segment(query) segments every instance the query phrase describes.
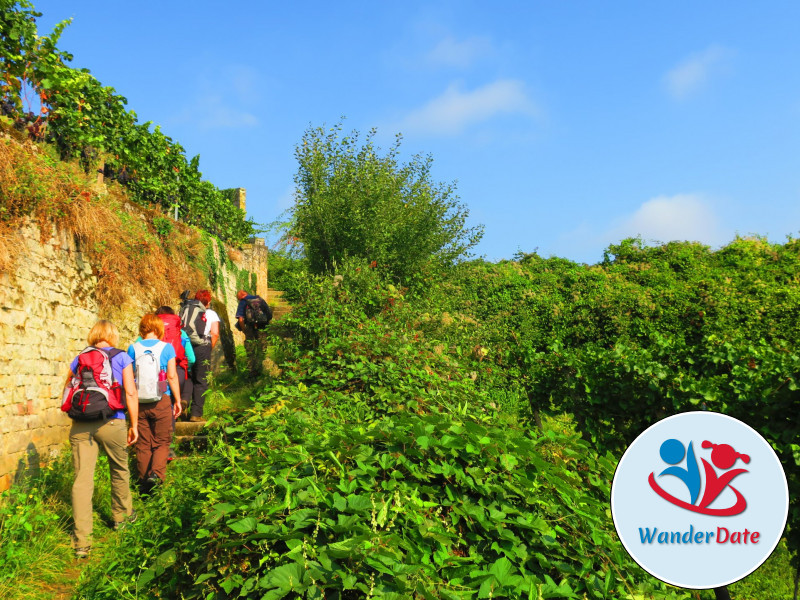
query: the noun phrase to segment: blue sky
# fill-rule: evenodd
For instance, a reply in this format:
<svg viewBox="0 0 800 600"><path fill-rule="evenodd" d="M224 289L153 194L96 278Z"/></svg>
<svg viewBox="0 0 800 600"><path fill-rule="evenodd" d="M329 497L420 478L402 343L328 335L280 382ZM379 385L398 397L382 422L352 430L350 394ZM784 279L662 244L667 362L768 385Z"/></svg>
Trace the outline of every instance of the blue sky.
<svg viewBox="0 0 800 600"><path fill-rule="evenodd" d="M242 2L226 6L201 0L140 3L38 0L40 32L49 32L57 21L73 17L59 45L74 54L73 66L86 67L104 84L117 88L142 121L151 120L200 159L203 176L220 187L246 187L249 215L262 224L273 221L292 204L295 146L308 126L332 125L345 115L345 130L379 128L378 142L388 148L395 133L402 131L404 155L432 154L436 180L456 182L460 200L469 207L471 224L483 223L487 231L476 253L493 261L531 250L589 263L601 261L605 246L638 233L646 240L691 239L717 247L740 235L759 234L779 243L800 231L800 3L690 2L653 3L479 2L330 3Z"/></svg>

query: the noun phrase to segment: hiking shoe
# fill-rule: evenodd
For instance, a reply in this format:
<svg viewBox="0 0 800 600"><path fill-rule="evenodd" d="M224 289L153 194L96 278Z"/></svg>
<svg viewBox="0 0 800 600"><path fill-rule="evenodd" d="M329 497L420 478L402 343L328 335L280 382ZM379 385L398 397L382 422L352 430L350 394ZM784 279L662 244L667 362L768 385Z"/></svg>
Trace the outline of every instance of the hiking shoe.
<svg viewBox="0 0 800 600"><path fill-rule="evenodd" d="M170 448L169 453L167 459L166 459L168 463L176 459L178 457L177 456L172 448Z"/></svg>
<svg viewBox="0 0 800 600"><path fill-rule="evenodd" d="M138 516L135 510L122 521L115 521L113 527L114 531L119 531L123 529L128 525L133 523L137 521Z"/></svg>
<svg viewBox="0 0 800 600"><path fill-rule="evenodd" d="M155 475L151 473L144 479L140 479L138 483L140 495L145 497L149 496L153 492L154 488L162 483L160 479Z"/></svg>
<svg viewBox="0 0 800 600"><path fill-rule="evenodd" d="M202 423L206 422L204 418L201 416L191 416L189 420L191 421L189 422L202 422Z"/></svg>
<svg viewBox="0 0 800 600"><path fill-rule="evenodd" d="M88 558L90 547L83 547L79 548L75 548L75 558L78 559L83 559Z"/></svg>

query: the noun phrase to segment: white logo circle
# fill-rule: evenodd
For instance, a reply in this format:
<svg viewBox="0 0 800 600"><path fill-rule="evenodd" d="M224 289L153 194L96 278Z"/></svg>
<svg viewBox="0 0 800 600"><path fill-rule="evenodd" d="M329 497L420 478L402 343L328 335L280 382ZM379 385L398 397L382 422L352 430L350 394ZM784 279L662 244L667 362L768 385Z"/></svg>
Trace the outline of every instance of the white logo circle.
<svg viewBox="0 0 800 600"><path fill-rule="evenodd" d="M769 444L753 429L739 420L715 412L687 412L663 419L646 430L629 446L619 463L612 483L611 502L612 515L619 538L629 554L643 569L664 582L680 587L696 589L716 588L735 582L755 570L767 559L779 542L786 524L789 499L786 478L778 458Z"/></svg>

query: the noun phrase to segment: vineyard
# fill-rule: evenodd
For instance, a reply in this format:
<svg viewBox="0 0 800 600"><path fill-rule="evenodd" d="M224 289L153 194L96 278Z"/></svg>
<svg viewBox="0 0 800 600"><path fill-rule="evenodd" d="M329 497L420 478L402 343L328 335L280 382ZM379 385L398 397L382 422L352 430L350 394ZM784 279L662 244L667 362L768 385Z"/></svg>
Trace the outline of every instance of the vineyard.
<svg viewBox="0 0 800 600"><path fill-rule="evenodd" d="M107 181L119 182L132 200L144 206L155 207L187 224L195 225L228 242L240 245L253 235L255 224L245 218L244 212L232 204L224 191L201 179L199 157L187 158L184 148L149 122L140 123L135 112L126 108L127 100L112 88L101 84L88 70L70 67L71 55L57 47L59 37L69 22L61 22L50 35L38 35L36 17L40 16L28 0L0 0L0 122L14 128L32 141L52 146L62 160L77 160L86 172L100 171Z"/></svg>

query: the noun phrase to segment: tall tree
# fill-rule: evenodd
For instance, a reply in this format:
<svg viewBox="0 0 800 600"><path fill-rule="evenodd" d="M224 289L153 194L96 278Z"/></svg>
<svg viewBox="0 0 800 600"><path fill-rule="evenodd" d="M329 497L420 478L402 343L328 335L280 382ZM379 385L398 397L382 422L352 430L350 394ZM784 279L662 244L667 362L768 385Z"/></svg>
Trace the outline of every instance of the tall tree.
<svg viewBox="0 0 800 600"><path fill-rule="evenodd" d="M348 256L372 262L404 282L429 263L450 264L466 256L483 235L483 226L467 227L468 209L460 202L453 185L434 182L431 177L432 157L416 155L406 164L400 164L398 157L401 140L400 134L385 155L374 144L374 128L360 143L358 131L342 136L342 125L338 124L327 131L321 127L309 128L296 148L299 169L295 178L296 188L295 204L292 211L291 232L303 246L311 270L316 272L331 271Z"/></svg>

